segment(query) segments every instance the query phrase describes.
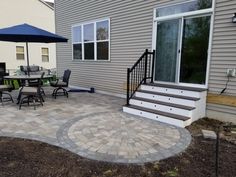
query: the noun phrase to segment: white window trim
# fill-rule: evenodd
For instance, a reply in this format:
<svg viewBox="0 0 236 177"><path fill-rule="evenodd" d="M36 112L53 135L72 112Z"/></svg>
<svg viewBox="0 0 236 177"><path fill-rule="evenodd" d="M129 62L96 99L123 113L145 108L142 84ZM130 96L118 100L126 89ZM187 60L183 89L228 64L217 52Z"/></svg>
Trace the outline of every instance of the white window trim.
<svg viewBox="0 0 236 177"><path fill-rule="evenodd" d="M166 5L164 5L159 7L155 7L154 10L153 17L154 21L162 21L174 19L184 17L198 15L210 14L214 12L214 10L215 0L212 0L212 7L210 8L205 9L197 10L186 12L179 13L165 16L157 17L156 16L156 10L161 7L162 8L166 7L170 7L176 5L184 4L190 2L195 1L197 0L188 0L190 1L185 1L177 3L169 3Z"/></svg>
<svg viewBox="0 0 236 177"><path fill-rule="evenodd" d="M41 47L41 51L42 55L41 53L42 61L44 63L49 63L50 58L49 55L50 57L49 52L49 48L47 47ZM43 56L47 56L48 57L48 61L43 61ZM48 53L47 54L43 54L43 49L47 49L48 51Z"/></svg>
<svg viewBox="0 0 236 177"><path fill-rule="evenodd" d="M189 1L184 1L176 3L171 2L165 5L161 5L153 9L153 22L152 45L152 49L155 50L156 46L155 39L156 41L156 32L157 28L156 23L160 21L164 21L168 20L184 18L195 16L203 16L207 15L211 16L210 28L209 35L208 56L207 61L206 76L206 80L205 84L197 84L183 83L179 82L177 83L173 83L175 86L175 84L185 86L204 88L208 88L209 80L210 67L211 57L212 45L213 35L213 31L215 12L215 0L212 0L212 6L211 8L193 11L181 13L170 15L160 17L156 17L156 12L157 8L162 8L175 5L183 4L188 2L195 1L193 0L187 0ZM165 82L157 81L159 82L157 83L167 83ZM158 82L156 81L155 81L153 82Z"/></svg>
<svg viewBox="0 0 236 177"><path fill-rule="evenodd" d="M109 62L110 60L110 41L110 28L111 30L110 22L110 18L102 18L104 19L99 19L91 21L89 21L72 25L71 30L71 35L72 43L71 41L72 49L72 61L76 61L81 62L81 61L86 62L95 62L93 61L100 62ZM96 35L96 27L98 22L102 22L103 21L108 21L108 27L109 25L108 34L108 39L106 40L98 40L97 42ZM99 42L108 42L108 59L101 59L97 60L97 43ZM93 23L94 25L94 40L92 41L84 42L84 25L90 24ZM94 59L85 59L84 52L84 44L86 43L94 43ZM73 55L74 51L73 50L73 45L76 44L81 44L82 46L82 59L74 59ZM73 28L80 26L81 26L81 42L73 42Z"/></svg>
<svg viewBox="0 0 236 177"><path fill-rule="evenodd" d="M25 47L23 46L17 45L16 48L16 59L17 61L21 61L25 60ZM17 54L23 54L24 55L24 59L19 59L17 58ZM22 47L23 48L23 52L22 53L20 52L21 53L17 52L17 47Z"/></svg>

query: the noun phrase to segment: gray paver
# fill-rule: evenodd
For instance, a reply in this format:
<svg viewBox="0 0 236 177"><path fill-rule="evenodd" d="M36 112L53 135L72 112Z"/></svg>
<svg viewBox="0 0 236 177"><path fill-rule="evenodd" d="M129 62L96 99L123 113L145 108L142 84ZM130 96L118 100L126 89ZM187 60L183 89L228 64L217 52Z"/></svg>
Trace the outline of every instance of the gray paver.
<svg viewBox="0 0 236 177"><path fill-rule="evenodd" d="M84 157L90 159L120 163L134 163L141 164L147 162L160 160L174 155L186 149L191 141L191 136L187 130L151 120L123 113L121 109L125 101L124 99L115 97L98 94L80 93L70 93L69 99L62 97L55 99L51 98L50 91L46 87L45 91L49 93L45 99L44 107L39 107L35 110L31 107L22 107L22 110L18 110L18 107L14 104L7 104L3 107L0 106L0 136L5 136L31 139L41 141L67 149Z"/></svg>
<svg viewBox="0 0 236 177"><path fill-rule="evenodd" d="M214 131L206 130L202 130L202 135L203 133L204 138L216 139L217 137L216 133Z"/></svg>

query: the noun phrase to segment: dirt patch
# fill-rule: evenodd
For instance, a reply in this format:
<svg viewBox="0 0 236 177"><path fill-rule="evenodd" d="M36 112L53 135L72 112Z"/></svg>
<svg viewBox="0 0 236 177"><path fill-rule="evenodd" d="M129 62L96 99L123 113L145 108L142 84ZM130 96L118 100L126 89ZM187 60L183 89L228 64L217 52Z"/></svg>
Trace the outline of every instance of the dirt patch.
<svg viewBox="0 0 236 177"><path fill-rule="evenodd" d="M220 138L229 142L236 144L236 132L235 128L229 129L228 127L228 129L224 126L234 125L229 123L224 123L220 121L206 118L202 119L201 119L196 122L195 122L188 127L186 127L190 132L192 136L202 136L201 130L203 129L207 130L211 130L216 132L220 130ZM231 129L234 133L232 133L230 131Z"/></svg>
<svg viewBox="0 0 236 177"><path fill-rule="evenodd" d="M201 129L214 130L221 122L208 119L203 119L188 127L193 137L193 139L186 151L173 157L160 161L161 162L148 163L144 165L132 165L116 164L91 160L83 158L66 150L40 142L36 141L13 138L0 137L0 177L158 177L169 177L173 176L184 177L208 177L215 176L214 166L215 162L215 144L214 140L204 139L201 135ZM221 177L236 177L236 145L233 143L228 141L224 133L221 134L220 149L220 164L219 172ZM227 134L227 137L235 138L233 137L235 136Z"/></svg>

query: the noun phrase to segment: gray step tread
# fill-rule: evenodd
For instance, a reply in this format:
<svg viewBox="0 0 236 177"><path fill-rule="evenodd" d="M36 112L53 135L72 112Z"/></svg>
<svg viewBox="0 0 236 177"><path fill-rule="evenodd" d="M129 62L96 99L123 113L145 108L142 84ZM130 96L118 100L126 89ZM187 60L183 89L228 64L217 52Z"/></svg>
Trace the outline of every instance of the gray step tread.
<svg viewBox="0 0 236 177"><path fill-rule="evenodd" d="M150 103L163 105L177 108L188 110L190 111L195 109L195 107L181 105L177 104L164 102L162 101L154 100L143 98L137 97L133 97L132 99L140 101L148 102Z"/></svg>
<svg viewBox="0 0 236 177"><path fill-rule="evenodd" d="M201 99L200 98L185 96L177 95L173 94L165 93L153 91L139 90L136 91L139 92L144 93L151 94L159 96L158 95L164 96L177 98L189 100L193 101L197 101Z"/></svg>
<svg viewBox="0 0 236 177"><path fill-rule="evenodd" d="M159 111L151 109L141 107L132 105L128 105L128 106L126 105L125 107L138 110L141 111L153 113L159 115L160 115L168 117L175 119L182 120L182 121L186 121L190 119L190 117L183 116L170 113Z"/></svg>
<svg viewBox="0 0 236 177"><path fill-rule="evenodd" d="M142 85L152 86L159 87L170 88L184 90L191 91L200 92L207 91L207 89L205 88L199 88L191 87L176 85L168 84L152 83L146 83L148 84L144 84Z"/></svg>

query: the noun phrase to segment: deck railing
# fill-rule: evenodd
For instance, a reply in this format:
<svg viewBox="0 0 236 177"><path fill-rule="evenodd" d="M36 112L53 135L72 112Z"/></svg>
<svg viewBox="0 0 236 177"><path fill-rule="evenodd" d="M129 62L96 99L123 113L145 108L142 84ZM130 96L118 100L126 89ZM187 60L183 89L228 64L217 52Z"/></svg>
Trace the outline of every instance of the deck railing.
<svg viewBox="0 0 236 177"><path fill-rule="evenodd" d="M145 84L147 82L148 78L152 84L153 83L154 67L155 50L154 49L151 53L147 48L145 51L135 64L130 68L127 68L127 105L129 105L129 101L133 96L141 84Z"/></svg>

